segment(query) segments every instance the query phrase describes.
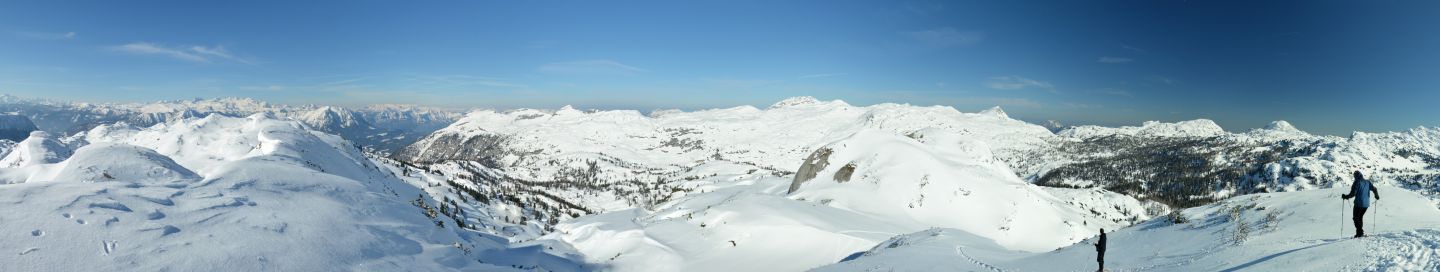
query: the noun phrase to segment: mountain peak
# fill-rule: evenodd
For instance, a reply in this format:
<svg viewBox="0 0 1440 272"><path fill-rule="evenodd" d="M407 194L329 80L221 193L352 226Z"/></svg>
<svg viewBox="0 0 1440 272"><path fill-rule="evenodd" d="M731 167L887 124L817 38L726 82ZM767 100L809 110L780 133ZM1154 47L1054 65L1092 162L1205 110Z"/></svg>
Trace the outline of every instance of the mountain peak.
<svg viewBox="0 0 1440 272"><path fill-rule="evenodd" d="M771 105L769 108L774 109L790 107L795 106L817 104L821 102L814 97L810 96L799 96L795 97L788 98Z"/></svg>
<svg viewBox="0 0 1440 272"><path fill-rule="evenodd" d="M1270 123L1263 128L1269 130L1286 131L1299 131L1298 129L1288 122L1283 120L1278 120Z"/></svg>
<svg viewBox="0 0 1440 272"><path fill-rule="evenodd" d="M995 106L993 107L980 112L980 114L989 115L995 116L1003 118L1009 118L1007 113L999 106Z"/></svg>

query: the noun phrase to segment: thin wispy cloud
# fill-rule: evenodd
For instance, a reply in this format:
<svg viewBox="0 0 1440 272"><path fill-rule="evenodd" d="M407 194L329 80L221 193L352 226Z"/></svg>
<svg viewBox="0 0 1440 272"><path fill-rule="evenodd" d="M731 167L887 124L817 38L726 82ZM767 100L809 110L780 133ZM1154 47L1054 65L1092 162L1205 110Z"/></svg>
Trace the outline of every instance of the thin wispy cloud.
<svg viewBox="0 0 1440 272"><path fill-rule="evenodd" d="M168 57L176 59L194 62L207 63L217 60L226 60L246 64L255 64L254 61L234 55L222 46L207 47L203 46L175 47L170 47L148 42L136 42L123 45L110 47L110 49L119 52L141 55L152 55Z"/></svg>
<svg viewBox="0 0 1440 272"><path fill-rule="evenodd" d="M248 59L239 57L236 56L227 50L222 46L217 46L212 47L196 46L191 46L190 50L199 54L206 56L234 61L247 64L254 64L254 62Z"/></svg>
<svg viewBox="0 0 1440 272"><path fill-rule="evenodd" d="M1129 97L1133 97L1133 94L1125 90L1115 89L1105 89L1097 92L1097 93L1101 94L1117 96Z"/></svg>
<svg viewBox="0 0 1440 272"><path fill-rule="evenodd" d="M1055 89L1053 85L1047 82L1027 78L1016 76L1000 76L990 78L985 84L988 88L999 90L1011 90L1034 89L1040 89L1055 92Z"/></svg>
<svg viewBox="0 0 1440 272"><path fill-rule="evenodd" d="M77 37L77 33L72 31L73 32L25 32L16 32L17 35L24 38L46 40L66 40L73 39Z"/></svg>
<svg viewBox="0 0 1440 272"><path fill-rule="evenodd" d="M1144 53L1147 52L1143 49L1136 47L1135 47L1128 45L1121 45L1121 48L1127 50L1133 51L1139 53Z"/></svg>
<svg viewBox="0 0 1440 272"><path fill-rule="evenodd" d="M938 46L948 46L969 45L981 42L984 38L984 33L980 31L963 31L948 27L934 29L905 32L902 34L914 40L925 43Z"/></svg>
<svg viewBox="0 0 1440 272"><path fill-rule="evenodd" d="M1103 63L1111 64L1126 63L1134 61L1130 58L1105 56L1099 58L1096 62Z"/></svg>
<svg viewBox="0 0 1440 272"><path fill-rule="evenodd" d="M814 74L804 75L797 77L800 79L806 79L823 78L843 76L848 75L845 73L824 73L820 74Z"/></svg>
<svg viewBox="0 0 1440 272"><path fill-rule="evenodd" d="M548 63L540 65L536 70L541 73L552 74L593 75L631 75L649 71L648 70L611 60L580 60L575 61Z"/></svg>
<svg viewBox="0 0 1440 272"><path fill-rule="evenodd" d="M1173 85L1177 82L1173 79L1168 77L1160 76L1150 76L1148 79L1155 82L1162 83L1168 85Z"/></svg>

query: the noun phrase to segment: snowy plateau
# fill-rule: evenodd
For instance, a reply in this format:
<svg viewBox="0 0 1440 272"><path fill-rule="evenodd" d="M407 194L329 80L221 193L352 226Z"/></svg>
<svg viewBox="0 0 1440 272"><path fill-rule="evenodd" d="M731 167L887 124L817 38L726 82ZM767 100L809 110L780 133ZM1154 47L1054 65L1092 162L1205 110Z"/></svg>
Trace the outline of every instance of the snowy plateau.
<svg viewBox="0 0 1440 272"><path fill-rule="evenodd" d="M559 109L463 110L397 105L344 108L314 105L280 105L242 98L203 99L121 104L90 104L0 96L0 247L1 271L1096 271L1094 243L1102 228L1108 235L1107 271L1440 271L1440 129L1420 127L1401 132L1356 132L1347 137L1312 135L1282 120L1251 131L1229 132L1207 119L1126 127L1087 126L1052 128L1012 119L999 107L971 114L950 107L889 104L859 106L807 97L790 98L762 109L750 106L693 111L650 111ZM1368 237L1351 239L1350 209L1338 196L1349 190L1354 170L1364 172L1384 196L1366 215Z"/></svg>

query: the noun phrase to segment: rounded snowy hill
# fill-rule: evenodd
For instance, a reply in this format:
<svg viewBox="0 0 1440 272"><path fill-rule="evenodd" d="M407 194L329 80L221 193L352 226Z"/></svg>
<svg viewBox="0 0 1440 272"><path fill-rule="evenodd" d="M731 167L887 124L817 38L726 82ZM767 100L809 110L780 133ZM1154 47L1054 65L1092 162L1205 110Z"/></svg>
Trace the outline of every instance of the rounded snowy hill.
<svg viewBox="0 0 1440 272"><path fill-rule="evenodd" d="M97 270L104 271L320 271L353 270L393 271L492 270L501 268L480 263L472 251L504 248L502 243L454 228L454 222L444 217L428 217L418 203L437 204L417 189L380 170L351 145L335 136L309 130L299 123L259 114L244 118L219 116L185 119L141 129L120 125L105 125L89 131L82 137L89 143L64 160L49 165L47 173L18 184L0 185L0 202L6 203L0 222L0 261L8 271Z"/></svg>

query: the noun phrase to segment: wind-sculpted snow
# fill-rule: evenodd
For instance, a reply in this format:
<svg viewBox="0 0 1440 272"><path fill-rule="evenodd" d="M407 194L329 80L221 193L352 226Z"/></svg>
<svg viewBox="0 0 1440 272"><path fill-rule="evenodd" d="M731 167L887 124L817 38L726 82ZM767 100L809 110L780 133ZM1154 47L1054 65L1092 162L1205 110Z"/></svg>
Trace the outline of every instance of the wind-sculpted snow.
<svg viewBox="0 0 1440 272"><path fill-rule="evenodd" d="M1367 238L1348 238L1353 232L1348 209L1338 197L1340 190L1330 189L1248 195L1181 211L1187 223L1175 223L1164 217L1107 234L1106 269L1110 271L1434 271L1440 268L1440 228L1440 212L1432 199L1401 188L1381 186L1383 199L1367 213ZM980 237L952 229L938 229L903 235L878 245L853 259L816 270L823 271L1084 271L1096 268L1094 239L1051 252L1029 253L1008 250Z"/></svg>
<svg viewBox="0 0 1440 272"><path fill-rule="evenodd" d="M212 115L202 119L186 119L142 129L121 125L98 127L84 134L85 145L66 160L43 166L45 175L32 175L28 182L0 186L0 202L7 206L0 219L0 262L7 271L319 271L350 270L399 271L494 270L515 267L513 261L500 262L504 267L483 263L481 256L504 256L508 259L538 258L544 252L518 253L509 250L504 241L455 227L457 222L432 213L437 202L416 188L386 173L339 137L309 130L302 124L259 114L242 119ZM563 264L559 270L577 269L573 264Z"/></svg>

